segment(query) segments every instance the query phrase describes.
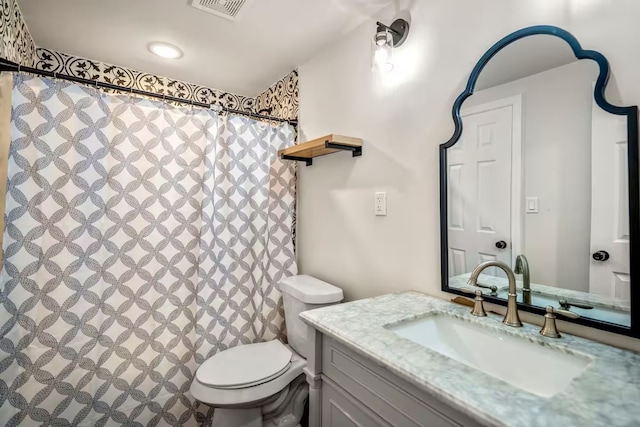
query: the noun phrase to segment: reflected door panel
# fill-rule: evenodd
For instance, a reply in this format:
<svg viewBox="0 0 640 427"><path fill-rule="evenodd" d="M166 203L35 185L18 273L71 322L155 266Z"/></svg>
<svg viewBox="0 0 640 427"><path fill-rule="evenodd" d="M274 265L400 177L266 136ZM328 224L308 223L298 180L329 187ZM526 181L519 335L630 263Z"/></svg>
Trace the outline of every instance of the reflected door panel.
<svg viewBox="0 0 640 427"><path fill-rule="evenodd" d="M592 254L603 250L609 255L608 259L599 261L591 258L589 292L620 299L630 300L629 229L629 201L627 141L627 122L625 117L611 115L600 108L594 100L592 110L592 200L591 245Z"/></svg>
<svg viewBox="0 0 640 427"><path fill-rule="evenodd" d="M475 108L472 114L463 114L464 134L460 141L448 152L449 208L449 268L453 276L470 272L479 263L490 260L498 260L509 263L511 258L510 241L511 183L511 155L513 114L511 106L494 109ZM495 244L500 241L505 241L508 245L506 249L498 249ZM496 271L487 271L485 273L495 275Z"/></svg>

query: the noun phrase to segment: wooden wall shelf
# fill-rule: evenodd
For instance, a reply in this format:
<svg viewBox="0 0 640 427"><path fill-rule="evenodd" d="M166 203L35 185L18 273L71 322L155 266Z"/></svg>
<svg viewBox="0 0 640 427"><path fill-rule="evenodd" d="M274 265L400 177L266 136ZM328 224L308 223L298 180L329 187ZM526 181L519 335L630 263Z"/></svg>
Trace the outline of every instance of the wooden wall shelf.
<svg viewBox="0 0 640 427"><path fill-rule="evenodd" d="M278 155L284 160L304 161L308 167L313 164L312 158L342 151L352 151L352 157L357 157L362 155L363 140L359 138L350 137L339 135L332 134L319 138L278 151Z"/></svg>

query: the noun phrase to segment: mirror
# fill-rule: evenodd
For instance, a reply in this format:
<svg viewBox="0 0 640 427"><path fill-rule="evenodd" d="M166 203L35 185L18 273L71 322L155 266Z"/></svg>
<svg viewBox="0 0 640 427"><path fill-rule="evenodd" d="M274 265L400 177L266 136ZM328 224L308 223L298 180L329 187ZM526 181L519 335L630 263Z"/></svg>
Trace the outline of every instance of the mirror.
<svg viewBox="0 0 640 427"><path fill-rule="evenodd" d="M525 310L540 313L548 305L573 311L580 316L576 322L638 337L632 309L639 296L632 286L632 268L631 241L638 221L637 130L637 107L615 107L621 102L611 81L604 96L609 71L606 59L597 52L583 50L575 38L557 27L539 26L521 30L506 37L491 48L474 68L465 91L454 104L455 133L453 138L441 147L442 290L462 294L472 271L479 263L490 260L500 260L516 271L519 302ZM502 270L491 268L484 271L478 282L487 300L505 304L508 282ZM636 188L635 196L630 198L630 188Z"/></svg>

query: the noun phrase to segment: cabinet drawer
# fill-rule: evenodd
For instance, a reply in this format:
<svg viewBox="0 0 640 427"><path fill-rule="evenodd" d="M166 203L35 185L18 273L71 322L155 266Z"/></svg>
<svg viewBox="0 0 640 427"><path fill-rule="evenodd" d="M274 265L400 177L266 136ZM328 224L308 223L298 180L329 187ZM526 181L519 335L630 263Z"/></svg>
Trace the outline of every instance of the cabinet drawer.
<svg viewBox="0 0 640 427"><path fill-rule="evenodd" d="M373 408L377 414L390 424L394 426L413 427L480 427L480 424L450 407L369 360L352 351L329 337L323 336L322 373L369 408Z"/></svg>
<svg viewBox="0 0 640 427"><path fill-rule="evenodd" d="M322 402L322 427L392 427L356 400L346 392L329 380L323 377Z"/></svg>

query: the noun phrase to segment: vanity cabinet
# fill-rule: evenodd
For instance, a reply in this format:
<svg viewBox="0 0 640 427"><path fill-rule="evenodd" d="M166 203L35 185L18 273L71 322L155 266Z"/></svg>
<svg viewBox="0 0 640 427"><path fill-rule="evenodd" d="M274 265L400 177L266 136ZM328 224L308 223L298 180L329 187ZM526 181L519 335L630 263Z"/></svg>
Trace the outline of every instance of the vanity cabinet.
<svg viewBox="0 0 640 427"><path fill-rule="evenodd" d="M421 427L481 427L477 422L449 406L440 398L429 394L333 339L314 330L315 337L313 349L308 360L307 374L310 384L310 403L311 407L310 426L317 427L384 426Z"/></svg>

